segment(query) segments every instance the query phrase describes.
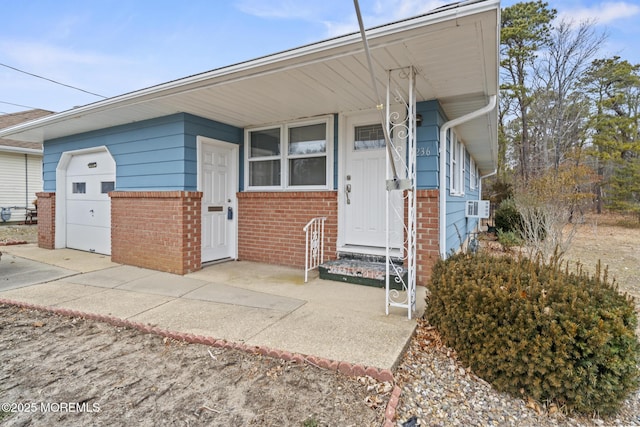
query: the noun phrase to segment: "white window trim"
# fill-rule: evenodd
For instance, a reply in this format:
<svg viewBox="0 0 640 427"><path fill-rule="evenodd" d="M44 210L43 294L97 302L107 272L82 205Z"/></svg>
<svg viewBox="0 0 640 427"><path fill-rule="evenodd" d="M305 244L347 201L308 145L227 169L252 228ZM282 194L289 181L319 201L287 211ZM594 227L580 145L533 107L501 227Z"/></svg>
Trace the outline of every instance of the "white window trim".
<svg viewBox="0 0 640 427"><path fill-rule="evenodd" d="M333 190L333 171L334 119L332 115L318 118L281 123L265 126L249 128L245 128L244 139L244 143L245 147L244 154L245 165L244 170L244 191L312 191ZM249 174L250 172L250 132L271 129L280 128L280 155L263 157L259 160L280 160L280 185L274 186L251 186ZM326 124L326 134L327 142L325 155L288 155L288 128L297 127L319 124ZM289 179L289 159L302 158L310 158L313 157L326 157L326 185L292 186L288 185Z"/></svg>
<svg viewBox="0 0 640 427"><path fill-rule="evenodd" d="M477 170L475 162L475 160L470 155L470 189L473 190L477 189L478 185L477 178Z"/></svg>
<svg viewBox="0 0 640 427"><path fill-rule="evenodd" d="M462 142L460 141L459 146L460 144L460 157L462 161L461 168L461 175L460 180L461 190L461 194L465 195L466 187L466 152L466 148Z"/></svg>
<svg viewBox="0 0 640 427"><path fill-rule="evenodd" d="M450 169L449 184L449 192L451 196L464 196L465 192L465 180L466 158L466 150L464 145L453 130L450 130L449 143L450 160L449 165Z"/></svg>

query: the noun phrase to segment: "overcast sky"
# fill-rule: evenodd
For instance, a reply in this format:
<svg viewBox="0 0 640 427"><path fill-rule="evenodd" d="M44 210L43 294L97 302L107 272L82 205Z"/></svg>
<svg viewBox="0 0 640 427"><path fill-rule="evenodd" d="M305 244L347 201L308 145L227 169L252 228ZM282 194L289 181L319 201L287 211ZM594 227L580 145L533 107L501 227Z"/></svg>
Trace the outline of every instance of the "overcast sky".
<svg viewBox="0 0 640 427"><path fill-rule="evenodd" d="M108 97L114 96L146 87L356 31L358 27L352 0L192 0L177 1L149 0L21 0L3 2L0 32L0 63ZM603 1L597 0L552 0L548 3L562 16L576 20L595 19L599 30L606 30L610 35L608 41L602 48L601 57L617 54L635 64L640 62L640 0ZM0 66L0 113L11 113L34 107L58 112L104 99ZM370 27L421 14L451 1L429 0L359 0L365 26ZM513 5L516 0L504 0L501 7Z"/></svg>

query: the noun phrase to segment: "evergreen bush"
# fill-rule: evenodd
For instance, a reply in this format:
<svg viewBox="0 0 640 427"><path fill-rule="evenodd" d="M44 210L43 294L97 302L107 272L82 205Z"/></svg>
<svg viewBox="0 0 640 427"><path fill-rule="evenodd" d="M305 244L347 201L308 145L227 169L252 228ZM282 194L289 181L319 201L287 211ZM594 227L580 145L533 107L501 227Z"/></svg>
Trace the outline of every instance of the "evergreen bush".
<svg viewBox="0 0 640 427"><path fill-rule="evenodd" d="M523 241L518 234L512 231L507 231L505 232L498 228L497 235L498 242L502 245L504 249L508 250L513 247L522 245Z"/></svg>
<svg viewBox="0 0 640 427"><path fill-rule="evenodd" d="M548 229L552 225L548 223L549 216L545 214L544 209L540 206L526 206L523 213L518 207L517 202L513 199L506 199L500 204L495 213L495 226L498 232L507 233L512 233L521 239L529 243L544 241L547 235Z"/></svg>
<svg viewBox="0 0 640 427"><path fill-rule="evenodd" d="M599 268L593 277L578 268L572 273L556 259L548 263L521 258L493 257L487 254L472 255L458 254L435 264L427 299L427 320L438 328L447 344L455 349L461 361L471 367L477 375L492 383L497 389L519 396L527 395L540 402L552 401L572 412L608 414L615 411L629 393L637 387L639 375L640 345L635 334L637 319L632 298L618 293L617 288Z"/></svg>
<svg viewBox="0 0 640 427"><path fill-rule="evenodd" d="M513 199L507 199L502 201L495 212L495 226L497 230L504 232L512 232L519 233L522 228L522 218Z"/></svg>

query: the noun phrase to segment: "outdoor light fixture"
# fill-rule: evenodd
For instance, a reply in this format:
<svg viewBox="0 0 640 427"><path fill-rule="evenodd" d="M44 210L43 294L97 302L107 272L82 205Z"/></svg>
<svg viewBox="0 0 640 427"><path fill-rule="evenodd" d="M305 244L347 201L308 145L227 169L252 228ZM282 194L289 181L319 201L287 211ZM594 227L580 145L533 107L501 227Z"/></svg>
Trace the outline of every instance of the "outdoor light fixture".
<svg viewBox="0 0 640 427"><path fill-rule="evenodd" d="M421 114L417 114L416 117L416 126L419 127L423 124L422 123L423 119Z"/></svg>

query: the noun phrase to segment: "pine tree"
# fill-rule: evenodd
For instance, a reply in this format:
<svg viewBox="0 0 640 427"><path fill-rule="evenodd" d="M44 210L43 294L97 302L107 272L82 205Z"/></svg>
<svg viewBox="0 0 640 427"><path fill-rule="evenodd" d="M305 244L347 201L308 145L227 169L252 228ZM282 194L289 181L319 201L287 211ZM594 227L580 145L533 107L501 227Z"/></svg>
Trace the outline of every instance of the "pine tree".
<svg viewBox="0 0 640 427"><path fill-rule="evenodd" d="M603 201L611 210L640 213L640 197L638 188L640 181L640 136L639 132L640 116L640 65L634 65L616 56L612 58L595 60L585 75L584 82L593 102L593 112L590 122L591 134L593 148L591 152L598 164L597 169L601 184L597 187L598 211L600 213Z"/></svg>

